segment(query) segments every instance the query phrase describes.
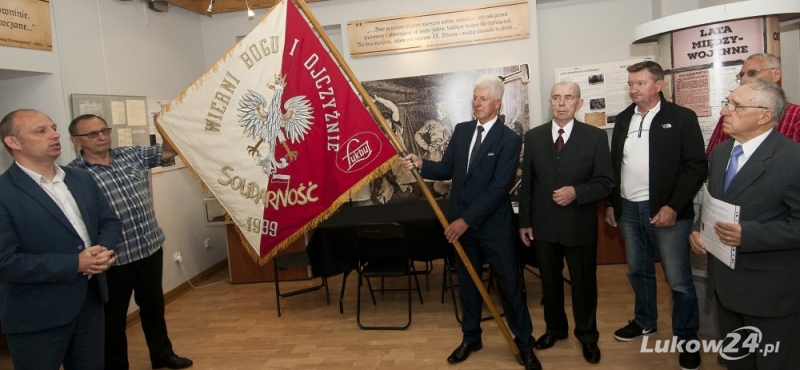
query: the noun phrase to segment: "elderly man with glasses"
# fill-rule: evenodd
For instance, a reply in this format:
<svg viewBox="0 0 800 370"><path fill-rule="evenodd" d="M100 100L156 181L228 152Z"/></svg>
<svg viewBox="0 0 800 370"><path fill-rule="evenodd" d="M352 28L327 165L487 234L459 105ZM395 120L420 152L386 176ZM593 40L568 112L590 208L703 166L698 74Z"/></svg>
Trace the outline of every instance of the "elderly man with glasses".
<svg viewBox="0 0 800 370"><path fill-rule="evenodd" d="M69 166L87 170L95 179L122 223L122 235L117 246L117 262L108 270L109 300L105 307L105 369L125 370L129 368L126 333L126 317L131 296L135 290L134 298L139 310L143 328L150 355L151 364L154 369L165 368L180 369L192 366L192 360L175 355L168 335L164 315L164 302L162 286L163 246L165 236L156 219L150 190L148 169L159 166L173 159L177 153L167 144L144 147L140 146L111 148L111 130L103 118L92 114L87 114L74 118L69 127L72 143L80 150L80 154Z"/></svg>
<svg viewBox="0 0 800 370"><path fill-rule="evenodd" d="M796 164L800 155L800 145L774 130L785 111L785 94L773 81L753 80L735 89L722 104L723 132L733 138L716 146L709 159L708 193L714 198L739 206L739 223L717 222L705 225L704 229L713 228L716 238L727 248L736 249L736 263L732 269L714 257L708 257L708 297L716 302L720 331L726 336L725 349L721 354L729 369L800 369L800 353L797 349L797 333L800 329L800 253L800 167ZM705 254L708 241L701 237L699 230L705 221L701 219L695 225L689 241L695 253Z"/></svg>
<svg viewBox="0 0 800 370"><path fill-rule="evenodd" d="M782 78L781 59L771 54L759 53L750 55L745 61L740 71L737 76L737 82L741 85L757 79L761 80L770 81L779 84ZM778 132L782 133L787 137L793 141L800 142L800 106L787 102L785 111L776 128ZM709 140L705 155L709 156L715 146L730 138L730 136L723 131L723 123L724 117L721 116Z"/></svg>

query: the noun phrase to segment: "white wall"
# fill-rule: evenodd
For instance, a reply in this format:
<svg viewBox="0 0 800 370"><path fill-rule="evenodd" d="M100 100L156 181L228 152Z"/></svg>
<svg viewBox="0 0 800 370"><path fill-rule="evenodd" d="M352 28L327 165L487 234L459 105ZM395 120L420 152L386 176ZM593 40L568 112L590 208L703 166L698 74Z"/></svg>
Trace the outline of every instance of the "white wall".
<svg viewBox="0 0 800 370"><path fill-rule="evenodd" d="M60 73L56 71L26 77L22 77L4 80L0 80L0 96L0 115L4 115L13 110L23 108L31 108L39 110L48 115L59 125L59 131L65 138L68 119L68 115L62 98L60 78ZM9 153L3 148L0 152L0 172L4 171L13 161ZM0 46L0 63L7 59L5 55L6 48ZM68 145L68 141L62 140L62 146ZM68 163L61 160L62 164Z"/></svg>
<svg viewBox="0 0 800 370"><path fill-rule="evenodd" d="M67 126L71 116L69 98L72 93L85 94L139 95L158 99L171 99L191 83L205 68L200 15L175 7L164 13L150 11L142 1L83 0L83 1L51 1L54 50L49 52L0 47L0 69L31 70L45 74L0 81L2 96L0 107L3 113L22 107L39 109L51 116L58 125L62 138L62 155L58 163L65 164L75 158L73 147L68 139ZM204 204L200 186L186 168L153 174L152 183L157 217L166 234L164 270L164 290L171 290L186 280L182 271L172 259L173 251L181 251L187 275L192 277L227 257L224 227L206 225ZM5 152L0 158L3 168L12 162ZM205 238L212 238L212 248L204 248Z"/></svg>
<svg viewBox="0 0 800 370"><path fill-rule="evenodd" d="M638 0L568 0L539 5L540 55L541 95L541 106L545 108L538 114L531 112L531 117L540 117L539 121L532 120L532 124L540 124L552 117L548 101L550 90L555 81L555 70L561 68L628 60L652 56L656 51L655 44L633 45L633 27L651 20L652 9L649 2Z"/></svg>
<svg viewBox="0 0 800 370"><path fill-rule="evenodd" d="M790 22L781 27L781 53L783 77L782 78L782 84L788 100L796 104L800 104L800 19Z"/></svg>
<svg viewBox="0 0 800 370"><path fill-rule="evenodd" d="M21 77L0 80L0 114L4 115L13 110L23 108L32 108L37 109L49 115L57 122L64 122L68 117L62 98L58 52L57 37L53 31L53 52L48 52L11 47L0 46L0 69L5 69L4 76L19 76ZM0 169L5 170L13 161L7 150L0 150Z"/></svg>

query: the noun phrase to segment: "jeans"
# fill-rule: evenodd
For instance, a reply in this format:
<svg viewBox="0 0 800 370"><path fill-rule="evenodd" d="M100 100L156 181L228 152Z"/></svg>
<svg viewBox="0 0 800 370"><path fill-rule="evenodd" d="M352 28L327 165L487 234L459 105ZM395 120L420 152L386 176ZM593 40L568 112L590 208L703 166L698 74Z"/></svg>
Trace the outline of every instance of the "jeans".
<svg viewBox="0 0 800 370"><path fill-rule="evenodd" d="M657 228L650 224L649 201L633 202L622 199L622 212L619 223L624 238L629 280L635 294L635 311L634 322L646 329L656 328L658 315L656 301L655 252L659 255L666 281L672 292L672 323L673 333L680 339L696 339L699 326L699 314L698 303L690 265L688 236L691 231L693 220L689 219L677 220L675 226L668 228Z"/></svg>

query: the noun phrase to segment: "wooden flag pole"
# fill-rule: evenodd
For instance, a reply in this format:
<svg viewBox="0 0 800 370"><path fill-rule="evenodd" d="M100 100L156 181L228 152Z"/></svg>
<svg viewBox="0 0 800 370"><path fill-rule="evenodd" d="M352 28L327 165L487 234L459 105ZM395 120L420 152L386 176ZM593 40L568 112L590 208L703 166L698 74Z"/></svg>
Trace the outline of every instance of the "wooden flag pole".
<svg viewBox="0 0 800 370"><path fill-rule="evenodd" d="M304 0L295 0L307 18L311 23L337 61L340 67L345 73L362 98L369 108L374 118L376 118L381 127L400 156L404 157L408 154L402 142L400 142L391 128L387 123L379 111L366 91L350 69L306 4ZM507 326L502 320L498 311L463 249L459 241L452 244L486 304L515 356L519 355L519 350L511 335ZM449 223L437 203L418 171L414 169L413 174L424 195L443 227L447 228Z"/></svg>

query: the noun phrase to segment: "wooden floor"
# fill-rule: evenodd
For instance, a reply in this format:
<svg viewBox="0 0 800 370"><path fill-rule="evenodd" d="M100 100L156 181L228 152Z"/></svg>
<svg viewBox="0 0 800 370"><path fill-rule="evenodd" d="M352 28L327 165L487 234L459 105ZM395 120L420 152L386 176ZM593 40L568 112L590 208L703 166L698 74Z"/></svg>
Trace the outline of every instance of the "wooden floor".
<svg viewBox="0 0 800 370"><path fill-rule="evenodd" d="M332 304L326 305L323 290L282 299L283 317L277 318L273 283L241 284L224 283L189 292L167 305L166 317L175 352L194 360L193 369L238 370L283 369L481 369L521 369L494 321L483 322L483 349L461 364L449 365L445 359L460 342L461 334L449 297L441 304L441 265L436 265L430 281L430 292L423 291L424 304L420 305L417 297L412 304L413 316L411 327L404 331L361 331L356 324L356 276L350 276L345 297L344 314L339 314L337 302L342 276L330 279ZM632 318L633 298L624 265L603 265L598 268L599 294L598 322L602 359L599 365L590 365L582 359L579 342L572 336L549 349L536 352L545 369L679 369L677 354L640 353L641 340L626 343L615 341L612 333ZM364 320L387 323L396 318L404 318L405 293L388 293L378 297L378 305L374 307L367 301ZM538 337L544 330L540 280L531 273L526 273L529 307L534 323L534 335ZM140 325L136 324L128 329L131 370L150 369L147 351ZM650 337L650 349L654 339L671 339L669 291L658 268L659 274L659 332ZM703 354L703 369L724 369L716 363L716 354ZM0 369L11 369L6 349L0 352ZM308 286L310 282L286 282L286 289ZM204 283L227 279L226 270ZM567 288L567 306L571 302Z"/></svg>

